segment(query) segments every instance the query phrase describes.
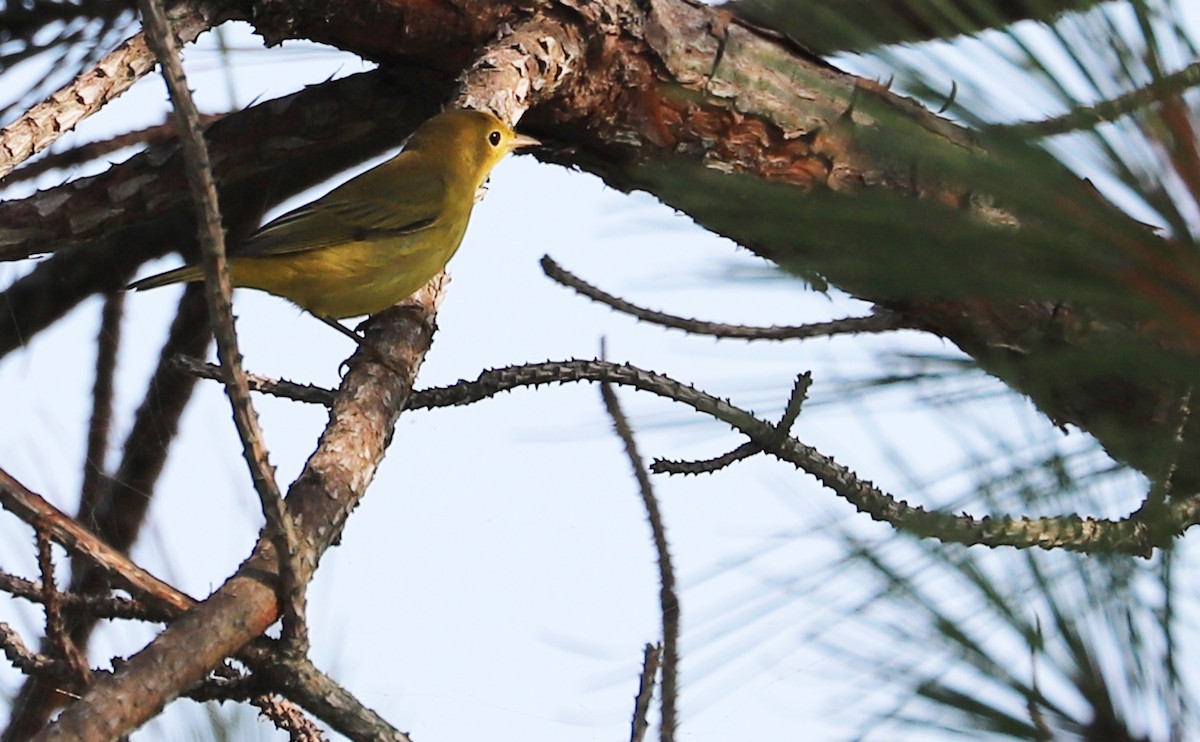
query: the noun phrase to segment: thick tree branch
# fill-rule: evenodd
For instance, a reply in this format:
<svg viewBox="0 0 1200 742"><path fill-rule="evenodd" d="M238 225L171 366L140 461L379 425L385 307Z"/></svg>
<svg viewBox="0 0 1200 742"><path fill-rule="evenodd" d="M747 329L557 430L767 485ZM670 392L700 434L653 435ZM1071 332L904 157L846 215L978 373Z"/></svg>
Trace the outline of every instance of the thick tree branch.
<svg viewBox="0 0 1200 742"><path fill-rule="evenodd" d="M1161 418L1189 383L1190 349L1200 344L1200 314L1190 309L1194 254L1130 220L1045 153L1010 133L966 131L875 83L842 73L788 39L739 21L725 11L682 0L605 0L583 4L562 1L537 6L547 39L584 38L588 54L571 56L572 71L543 104L531 109L525 124L554 145L542 155L595 173L620 190L647 190L708 228L821 285L829 283L893 312L901 322L949 339L1006 383L1027 394L1056 423L1077 425L1096 436L1112 456L1146 473L1160 469ZM268 17L256 21L267 36L310 35L373 57L414 54L436 69L455 70L462 51L524 7L514 2L448 2L433 6L399 1L377 9L368 22L397 35L376 35L335 5L316 1L276 29ZM1178 480L1200 488L1200 455L1182 455ZM404 31L407 22L415 29L438 28L429 38ZM525 50L541 60L536 40Z"/></svg>
<svg viewBox="0 0 1200 742"><path fill-rule="evenodd" d="M159 145L102 174L38 193L26 199L0 203L0 260L18 259L42 252L61 250L0 294L0 356L19 347L93 293L118 291L128 284L141 262L177 249L194 256L195 232L181 161L173 146ZM392 70L371 72L317 86L232 114L206 131L214 157L228 233L234 238L249 233L269 207L325 180L354 163L399 145L416 124L433 114L450 89L450 83L420 71ZM369 120L362 119L363 101L379 101L379 108Z"/></svg>

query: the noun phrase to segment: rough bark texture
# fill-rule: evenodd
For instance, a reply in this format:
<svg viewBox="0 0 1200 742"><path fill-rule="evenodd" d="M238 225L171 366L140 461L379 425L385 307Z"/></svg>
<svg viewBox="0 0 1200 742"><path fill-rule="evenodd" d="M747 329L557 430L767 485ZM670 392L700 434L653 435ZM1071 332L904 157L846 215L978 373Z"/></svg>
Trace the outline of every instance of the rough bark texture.
<svg viewBox="0 0 1200 742"><path fill-rule="evenodd" d="M28 111L0 132L0 179L10 172L14 166L43 150L83 120L123 93L135 82L154 68L155 60L142 34L138 34L102 59L93 69L77 78L69 85L51 95L49 99ZM185 2L172 4L171 14L176 41L182 44L190 43L211 25L207 14Z"/></svg>
<svg viewBox="0 0 1200 742"><path fill-rule="evenodd" d="M953 341L1007 383L1028 393L1053 420L1087 428L1117 457L1154 476L1177 460L1176 488L1200 486L1200 460L1191 444L1170 448L1174 414L1193 379L1191 350L1200 342L1189 272L1177 270L1191 257L1123 216L1046 156L998 137L980 138L874 83L838 71L789 38L741 21L727 11L681 0L558 0L550 1L384 0L373 2L259 0L226 6L222 12L251 21L270 43L300 36L346 49L395 69L421 68L420 85L445 101L456 79L466 82L458 101L494 108L549 143L547 158L595 172L616 188L644 190L784 267L887 307L912 325ZM106 174L0 207L0 260L64 249L0 297L0 313L14 319L0 352L19 345L88 294L120 286L142 260L192 241L181 170L169 148L155 148ZM374 72L227 116L209 132L227 223L236 234L278 199L397 140L397 130L375 123L393 115L408 123L432 111L429 98L388 93ZM265 541L225 586L63 714L44 739L109 739L129 732L279 617L273 549ZM401 379L368 362L352 363L326 433L286 501L305 539L303 579L309 576L371 480L428 341L429 313L416 320L400 311L379 324L397 336L374 345L398 349L390 364L410 371Z"/></svg>
<svg viewBox="0 0 1200 742"><path fill-rule="evenodd" d="M619 189L643 189L693 216L699 223L812 280L831 284L901 313L909 323L951 340L1010 385L1028 393L1055 422L1075 424L1096 435L1112 455L1153 476L1177 457L1176 483L1189 489L1200 483L1200 458L1164 445L1174 433L1166 423L1192 379L1183 371L1184 351L1200 340L1197 323L1160 289L1178 272L1179 250L1127 219L1044 155L993 138L985 141L872 82L840 72L788 38L741 21L727 11L679 0L560 2L537 5L547 41L580 38L588 45L551 95L541 95L524 124L553 145L546 157L594 172ZM522 2L390 1L364 9L331 2L263 3L238 9L271 42L293 37L314 38L387 63L418 58L431 75L457 76L477 46L528 13Z"/></svg>
<svg viewBox="0 0 1200 742"><path fill-rule="evenodd" d="M439 296L430 293L418 308L395 308L374 317L367 332L368 341L383 354L389 367L406 371L403 378L377 362L366 361L362 351L352 359L319 446L288 493L287 504L304 540L301 580L307 581L315 571L321 554L339 537L346 520L372 480L431 339L431 321ZM109 740L119 738L157 714L165 704L201 680L216 665L267 629L281 614L276 590L278 574L273 545L265 538L235 575L201 605L176 622L114 674L97 682L82 698L69 706L37 740Z"/></svg>

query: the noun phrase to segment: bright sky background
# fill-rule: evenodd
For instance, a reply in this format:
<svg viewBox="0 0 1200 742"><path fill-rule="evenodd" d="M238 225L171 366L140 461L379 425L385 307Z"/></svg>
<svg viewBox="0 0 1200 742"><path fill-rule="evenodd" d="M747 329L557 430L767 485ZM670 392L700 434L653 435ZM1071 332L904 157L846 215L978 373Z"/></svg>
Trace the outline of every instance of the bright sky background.
<svg viewBox="0 0 1200 742"><path fill-rule="evenodd" d="M520 739L524 742L576 742L626 739L644 643L659 640L658 579L649 531L629 468L593 385L523 390L466 408L404 414L378 478L311 586L313 660L397 726L420 740ZM820 295L644 195L625 196L597 180L523 156L500 164L451 270L453 279L418 386L444 385L487 368L547 359L591 358L606 336L609 358L671 375L771 418L779 416L796 373L813 370L812 401L795 428L799 437L891 491L912 496L912 481L933 481L938 502L962 493L972 481L964 460L1005 434L1030 456L1055 437L1023 401L1009 399L936 413L911 388L846 402L837 382L905 368L892 352L954 354L952 346L911 334L789 343L719 342L637 323L573 294L543 277L537 261L545 253L592 283L642 305L703 319L758 324L796 324L864 313L868 307L839 295ZM787 466L758 457L713 476L656 480L683 596L682 740L831 739L861 718L846 706L848 668L803 640L802 633L869 590L861 579L825 580L818 601L787 595L782 580L815 578L839 552L836 524L869 539L891 534ZM134 557L142 565L198 598L217 588L250 551L262 522L222 391L203 381L186 415ZM69 512L76 508L93 369L99 300L91 300L0 366L0 466ZM204 111L223 111L368 68L350 55L301 43L268 50L243 26L224 29L236 55L231 90L208 33L186 55L191 84ZM242 289L234 302L247 370L332 387L352 344L282 300ZM723 426L647 395L618 390L646 457L712 457L742 442ZM128 295L118 382L115 448L119 449L171 318L179 288ZM301 469L327 419L324 409L258 396L256 402L281 485L287 486ZM161 121L167 103L161 80L151 77L79 129L84 141ZM210 738L203 710L181 701L134 739ZM17 574L36 577L29 531L7 522L0 565ZM101 634L91 649L95 661L136 650L151 632L123 624ZM26 638L38 635L41 611L0 607ZM243 708L239 739L281 737ZM0 265L0 286L29 268ZM20 678L4 666L0 684L14 690ZM143 276L178 263L174 258L144 268Z"/></svg>

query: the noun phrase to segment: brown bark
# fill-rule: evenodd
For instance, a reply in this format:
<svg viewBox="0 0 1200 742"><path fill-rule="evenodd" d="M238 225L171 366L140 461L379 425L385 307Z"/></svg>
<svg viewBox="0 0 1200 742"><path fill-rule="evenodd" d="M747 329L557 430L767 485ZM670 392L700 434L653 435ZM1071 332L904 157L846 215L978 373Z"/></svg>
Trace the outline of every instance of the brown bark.
<svg viewBox="0 0 1200 742"><path fill-rule="evenodd" d="M287 504L304 540L301 581L308 581L317 567L321 555L340 535L345 522L373 478L432 336L431 323L437 296L432 294L420 308L394 308L373 318L366 335L372 347L383 354L387 367L365 359L362 351L352 359L321 442L288 493ZM97 681L81 699L67 707L55 722L36 738L40 740L110 740L123 736L159 712L164 704L202 679L216 665L267 629L279 617L280 606L276 592L278 569L271 540L262 539L255 552L223 586L199 606L168 627L151 645L125 663L113 676ZM390 368L406 370L402 378Z"/></svg>
<svg viewBox="0 0 1200 742"><path fill-rule="evenodd" d="M970 133L871 82L837 71L786 39L740 23L724 12L678 0L562 2L543 5L544 38L559 44L558 35L585 39L588 47L554 96L545 96L526 120L552 147L547 157L597 173L617 188L648 190L705 226L818 283L827 282L901 313L903 321L953 341L995 375L1031 396L1053 421L1076 424L1096 436L1113 456L1154 476L1167 458L1200 459L1163 446L1173 433L1164 426L1192 379L1182 371L1200 335L1192 289L1190 255L1130 221L1043 155L993 139L988 157ZM291 6L283 17L277 4L252 19L269 40L303 35L385 61L419 59L430 80L449 80L473 48L523 11L517 2L392 1L361 8L317 1ZM67 220L56 218L53 191L22 207L10 236L35 229L44 241ZM136 195L127 209L107 202L72 213L95 213L83 225L133 218L149 199ZM368 98L356 102L355 116L368 120L391 102ZM81 195L138 191L119 171L106 191L82 188ZM1200 479L1198 472L1180 471L1181 483Z"/></svg>
<svg viewBox="0 0 1200 742"><path fill-rule="evenodd" d="M900 313L903 321L952 341L992 373L1026 394L1057 424L1075 424L1097 437L1112 456L1154 477L1176 460L1175 484L1190 490L1200 485L1200 459L1193 448L1168 445L1175 432L1169 421L1191 383L1191 350L1200 340L1192 254L1128 219L1045 154L1024 144L967 131L872 82L836 70L789 40L740 22L726 12L680 0L562 2L550 4L544 15L588 41L588 53L558 91L526 117L535 134L556 145L546 157L599 174L616 188L647 190L707 227L818 283L826 282ZM319 34L324 41L379 59L419 56L432 68L452 71L463 49L490 35L494 20L521 13L518 3L395 2L377 5L375 21L399 33L373 37L340 5L309 2L283 26L260 25L267 37ZM431 25L441 29L435 44L414 31Z"/></svg>
<svg viewBox="0 0 1200 742"><path fill-rule="evenodd" d="M142 262L175 250L194 256L195 230L179 157L168 144L155 147L104 173L0 205L0 259L11 260L51 251L55 254L0 293L0 309L7 321L0 323L0 357L21 346L90 295L123 289ZM213 125L206 134L213 149L226 227L233 238L255 227L266 209L332 176L354 163L398 145L414 125L436 111L437 102L449 93L451 83L420 71L373 72L329 83L251 107ZM374 102L370 119L361 119L363 102Z"/></svg>
<svg viewBox="0 0 1200 742"><path fill-rule="evenodd" d="M0 179L10 172L15 166L47 147L86 118L120 95L135 82L154 68L155 59L140 34L128 40L102 59L92 70L76 78L71 84L56 92L41 104L32 108L0 132ZM208 16L185 2L172 5L173 34L179 43L189 43L211 25Z"/></svg>
<svg viewBox="0 0 1200 742"><path fill-rule="evenodd" d="M788 39L740 22L727 13L681 0L564 0L540 4L534 17L528 3L437 0L390 0L372 4L325 2L243 4L237 9L271 41L298 36L323 41L391 65L419 62L432 86L444 92L455 77L506 81L481 87L479 99L511 106L550 145L549 157L599 174L617 188L645 190L781 265L888 307L903 321L954 341L989 370L1030 395L1054 421L1075 423L1095 434L1114 456L1154 475L1173 457L1186 464L1176 475L1183 487L1200 483L1192 449L1169 450L1170 417L1191 381L1189 350L1200 340L1188 255L1121 215L1046 156L999 138L982 139L871 82L838 71ZM278 618L273 549L265 542L221 590L63 715L46 739L99 739L127 732ZM347 376L330 428L287 500L309 540L303 578L309 576L370 480L410 385L368 365L356 365ZM10 260L60 240L94 239L148 216L178 215L184 194L180 172L158 181L158 160L146 159L152 180L139 181L137 165L122 166L76 189L89 203L62 188L6 208L0 243ZM294 183L290 168L313 166L217 155L217 172L226 188L238 183L245 198L221 196L233 209L264 198L263 183ZM392 317L404 358L391 360L414 371L428 342L420 323ZM353 100L347 122L369 126L374 117L397 107L391 97L371 95ZM235 137L267 142L245 112L220 122ZM514 29L505 53L476 62L476 48L503 29ZM90 250L76 246L61 262L86 261ZM348 165L349 146L326 160ZM100 286L79 283L72 297ZM19 230L40 230L37 243Z"/></svg>

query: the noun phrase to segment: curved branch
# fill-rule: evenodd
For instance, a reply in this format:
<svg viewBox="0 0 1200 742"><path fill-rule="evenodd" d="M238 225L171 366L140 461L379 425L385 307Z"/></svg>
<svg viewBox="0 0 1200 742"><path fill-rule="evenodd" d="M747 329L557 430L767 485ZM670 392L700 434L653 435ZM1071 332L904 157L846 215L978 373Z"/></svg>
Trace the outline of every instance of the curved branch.
<svg viewBox="0 0 1200 742"><path fill-rule="evenodd" d="M1116 520L1064 516L1033 518L955 516L910 505L864 481L831 458L789 436L780 438L780 425L767 422L723 400L659 374L631 366L599 361L572 360L522 365L484 371L473 381L413 392L405 409L429 409L470 404L521 387L584 381L627 385L682 403L728 424L751 439L727 455L698 465L721 462L722 466L758 452L767 452L802 469L874 519L921 536L970 545L1058 548L1089 553L1124 553L1147 557L1169 537L1179 535L1200 522L1200 497L1178 497L1155 514L1163 522L1152 525L1136 515ZM288 383L264 382L259 390L303 402L324 403L326 392L309 387L299 389ZM187 368L201 376L216 378L216 368L187 361ZM672 466L683 468L687 465L669 461L664 468L659 461L654 470L671 472Z"/></svg>
<svg viewBox="0 0 1200 742"><path fill-rule="evenodd" d="M657 373L598 360L571 360L509 367L482 372L476 380L414 393L409 407L428 408L469 404L520 387L581 381L623 384L676 401L732 426L764 451L805 471L874 520L885 522L918 536L971 545L1055 548L1092 553L1126 553L1145 557L1162 544L1158 536L1166 532L1178 535L1200 522L1200 497L1175 499L1166 509L1169 527L1161 529L1134 518L1115 520L1063 516L1034 518L956 516L911 505L864 481L829 457L789 436L780 439L778 427L721 399Z"/></svg>
<svg viewBox="0 0 1200 742"><path fill-rule="evenodd" d="M828 322L791 326L755 327L690 319L640 307L595 287L562 267L548 255L542 257L540 264L548 277L586 297L640 320L692 334L707 335L723 339L772 340L807 339L817 337L829 337L846 334L881 333L908 327L899 316L883 309L867 316L845 318Z"/></svg>
<svg viewBox="0 0 1200 742"><path fill-rule="evenodd" d="M642 457L638 450L634 433L623 412L616 394L608 383L601 381L600 388L602 399L631 465L651 530L656 551L660 578L660 615L662 634L661 657L661 701L660 742L674 742L678 724L677 715L679 650L678 646L681 620L679 599L676 589L676 580L662 513Z"/></svg>

